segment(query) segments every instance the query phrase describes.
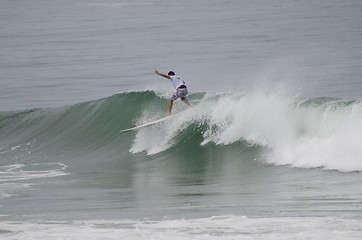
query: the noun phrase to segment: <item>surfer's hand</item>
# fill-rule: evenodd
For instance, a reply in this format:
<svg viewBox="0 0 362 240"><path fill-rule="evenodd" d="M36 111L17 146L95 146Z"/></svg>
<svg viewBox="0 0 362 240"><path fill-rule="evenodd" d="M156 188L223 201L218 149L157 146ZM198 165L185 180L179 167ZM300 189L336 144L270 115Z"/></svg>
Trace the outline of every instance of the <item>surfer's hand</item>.
<svg viewBox="0 0 362 240"><path fill-rule="evenodd" d="M155 72L154 70L155 74L159 75L159 73L156 69Z"/></svg>

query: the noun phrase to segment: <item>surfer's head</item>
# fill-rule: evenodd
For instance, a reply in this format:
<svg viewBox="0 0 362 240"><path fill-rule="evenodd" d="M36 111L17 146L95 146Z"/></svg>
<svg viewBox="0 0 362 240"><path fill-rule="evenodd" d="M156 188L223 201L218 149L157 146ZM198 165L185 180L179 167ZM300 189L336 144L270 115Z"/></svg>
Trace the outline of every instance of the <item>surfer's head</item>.
<svg viewBox="0 0 362 240"><path fill-rule="evenodd" d="M174 76L176 74L172 71L169 71L168 76Z"/></svg>

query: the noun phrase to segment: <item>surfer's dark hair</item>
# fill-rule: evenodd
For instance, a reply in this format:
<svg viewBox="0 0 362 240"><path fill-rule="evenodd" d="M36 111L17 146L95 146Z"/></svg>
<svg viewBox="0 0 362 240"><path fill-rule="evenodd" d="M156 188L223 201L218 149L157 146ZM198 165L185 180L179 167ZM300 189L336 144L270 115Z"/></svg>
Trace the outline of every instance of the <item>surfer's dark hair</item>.
<svg viewBox="0 0 362 240"><path fill-rule="evenodd" d="M170 72L167 74L172 76L176 74L172 71L168 71Z"/></svg>

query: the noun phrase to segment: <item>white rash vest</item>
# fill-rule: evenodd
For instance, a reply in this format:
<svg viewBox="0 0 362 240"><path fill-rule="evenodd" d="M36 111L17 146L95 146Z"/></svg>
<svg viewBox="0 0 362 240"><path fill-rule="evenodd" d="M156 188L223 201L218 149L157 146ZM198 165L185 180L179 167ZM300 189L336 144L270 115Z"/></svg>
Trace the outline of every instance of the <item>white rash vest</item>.
<svg viewBox="0 0 362 240"><path fill-rule="evenodd" d="M181 77L174 75L175 76L170 76L170 80L171 80L172 84L176 90L177 89L182 85L185 85L185 83L181 78Z"/></svg>

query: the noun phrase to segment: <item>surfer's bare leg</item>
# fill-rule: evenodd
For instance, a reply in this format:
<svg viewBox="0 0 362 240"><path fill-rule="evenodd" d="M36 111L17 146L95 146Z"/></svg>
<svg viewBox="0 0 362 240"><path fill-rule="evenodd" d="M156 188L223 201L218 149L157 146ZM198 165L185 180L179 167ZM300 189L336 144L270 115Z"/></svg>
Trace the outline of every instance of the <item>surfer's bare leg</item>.
<svg viewBox="0 0 362 240"><path fill-rule="evenodd" d="M169 104L169 109L168 116L171 116L171 112L173 104L173 100L170 99Z"/></svg>
<svg viewBox="0 0 362 240"><path fill-rule="evenodd" d="M190 103L188 101L186 98L182 99L182 101L190 107L191 107Z"/></svg>

